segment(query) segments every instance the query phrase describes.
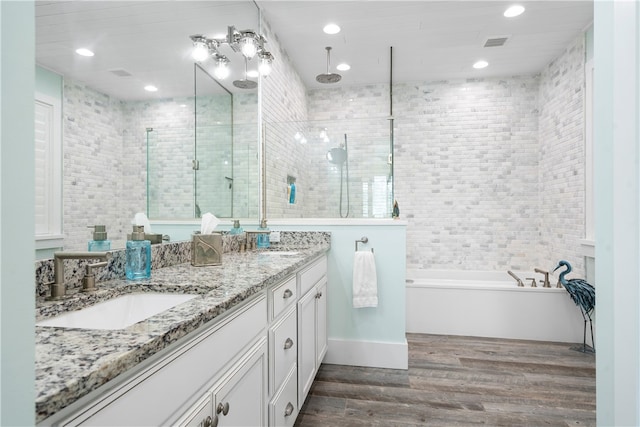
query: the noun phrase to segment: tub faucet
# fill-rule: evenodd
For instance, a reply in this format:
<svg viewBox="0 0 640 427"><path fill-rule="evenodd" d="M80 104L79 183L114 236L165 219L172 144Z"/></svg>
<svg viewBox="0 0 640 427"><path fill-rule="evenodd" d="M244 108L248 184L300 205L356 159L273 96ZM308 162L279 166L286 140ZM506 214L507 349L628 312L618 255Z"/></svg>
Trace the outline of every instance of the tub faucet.
<svg viewBox="0 0 640 427"><path fill-rule="evenodd" d="M524 284L520 278L511 271L510 270L506 272L517 281L517 286L520 287L524 287Z"/></svg>
<svg viewBox="0 0 640 427"><path fill-rule="evenodd" d="M51 295L45 299L50 300L58 300L63 298L66 293L66 286L64 282L64 260L69 259L97 259L101 261L106 261L111 257L111 253L107 252L54 252L54 282L48 283L50 289ZM103 267L107 263L97 263L87 266L88 279L83 281L83 290L90 291L94 289L95 285L95 280L92 273L92 268Z"/></svg>
<svg viewBox="0 0 640 427"><path fill-rule="evenodd" d="M547 271L542 270L538 268L534 268L534 272L544 274L545 278L544 277L543 287L548 288L550 288L551 287L549 279L549 272Z"/></svg>

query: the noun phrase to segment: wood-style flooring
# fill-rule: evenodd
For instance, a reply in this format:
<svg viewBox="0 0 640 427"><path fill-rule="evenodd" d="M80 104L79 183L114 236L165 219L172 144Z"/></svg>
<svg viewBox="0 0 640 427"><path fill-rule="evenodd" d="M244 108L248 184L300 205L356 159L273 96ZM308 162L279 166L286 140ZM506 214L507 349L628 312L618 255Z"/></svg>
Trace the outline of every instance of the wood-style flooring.
<svg viewBox="0 0 640 427"><path fill-rule="evenodd" d="M359 426L461 426L478 425L501 426L595 426L595 355L582 353L571 349L574 345L562 343L418 334L407 334L409 349L409 370L398 370L332 365L322 365L306 401L297 418L296 426L326 426L336 427Z"/></svg>

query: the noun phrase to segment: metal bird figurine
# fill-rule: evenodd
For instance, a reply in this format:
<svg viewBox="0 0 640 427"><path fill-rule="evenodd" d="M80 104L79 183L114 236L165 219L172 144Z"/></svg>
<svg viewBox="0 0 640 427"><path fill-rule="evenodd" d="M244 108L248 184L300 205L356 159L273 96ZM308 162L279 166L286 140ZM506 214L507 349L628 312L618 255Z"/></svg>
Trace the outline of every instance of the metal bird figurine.
<svg viewBox="0 0 640 427"><path fill-rule="evenodd" d="M593 335L592 316L595 306L595 291L594 287L583 279L570 279L568 280L564 277L573 270L571 266L566 260L560 260L554 271L563 266L567 268L559 274L559 282L563 285L576 305L580 308L584 320L583 341L582 349L578 348L579 351L593 353L595 352L595 347ZM592 347L586 346L586 325L587 319L589 320L592 340Z"/></svg>

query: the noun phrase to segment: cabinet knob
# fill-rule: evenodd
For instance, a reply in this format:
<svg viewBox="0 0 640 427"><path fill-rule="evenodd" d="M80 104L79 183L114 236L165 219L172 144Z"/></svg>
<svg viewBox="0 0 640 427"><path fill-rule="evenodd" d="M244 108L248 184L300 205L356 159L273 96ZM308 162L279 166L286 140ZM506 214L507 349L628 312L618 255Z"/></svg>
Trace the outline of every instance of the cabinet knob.
<svg viewBox="0 0 640 427"><path fill-rule="evenodd" d="M284 416L286 417L290 416L293 412L294 411L294 407L292 403L290 402L288 402L287 407L286 405Z"/></svg>
<svg viewBox="0 0 640 427"><path fill-rule="evenodd" d="M229 403L227 402L223 403L220 403L217 405L216 412L218 414L222 413L225 417L228 413L229 411Z"/></svg>
<svg viewBox="0 0 640 427"><path fill-rule="evenodd" d="M213 420L211 416L207 416L207 418L203 421L202 426L203 427L217 427L218 423L218 417L216 416L214 416Z"/></svg>
<svg viewBox="0 0 640 427"><path fill-rule="evenodd" d="M294 344L292 339L290 338L288 338L285 340L284 347L285 350L291 348L293 345Z"/></svg>
<svg viewBox="0 0 640 427"><path fill-rule="evenodd" d="M289 289L286 289L283 294L283 298L286 299L287 299L293 296L293 292Z"/></svg>

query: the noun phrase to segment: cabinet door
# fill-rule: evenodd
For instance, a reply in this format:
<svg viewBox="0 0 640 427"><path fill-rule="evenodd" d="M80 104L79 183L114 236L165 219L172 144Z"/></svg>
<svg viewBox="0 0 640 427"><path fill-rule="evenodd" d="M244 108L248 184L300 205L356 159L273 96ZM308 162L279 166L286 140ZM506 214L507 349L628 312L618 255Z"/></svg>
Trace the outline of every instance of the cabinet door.
<svg viewBox="0 0 640 427"><path fill-rule="evenodd" d="M313 289L298 301L298 406L301 407L312 384L315 375L316 353L315 313L316 299L316 293Z"/></svg>
<svg viewBox="0 0 640 427"><path fill-rule="evenodd" d="M325 277L317 286L316 291L316 371L318 370L322 362L327 351L328 342L327 333L327 282Z"/></svg>
<svg viewBox="0 0 640 427"><path fill-rule="evenodd" d="M214 424L220 427L235 426L266 426L267 384L267 350L266 339L262 338L259 343L220 380L212 390L213 400Z"/></svg>

